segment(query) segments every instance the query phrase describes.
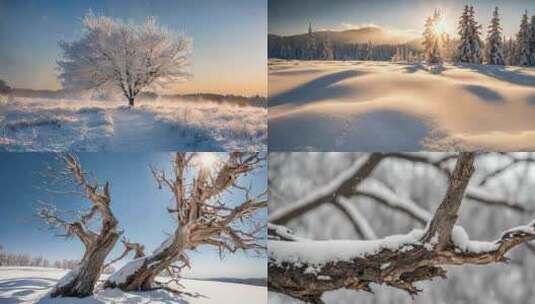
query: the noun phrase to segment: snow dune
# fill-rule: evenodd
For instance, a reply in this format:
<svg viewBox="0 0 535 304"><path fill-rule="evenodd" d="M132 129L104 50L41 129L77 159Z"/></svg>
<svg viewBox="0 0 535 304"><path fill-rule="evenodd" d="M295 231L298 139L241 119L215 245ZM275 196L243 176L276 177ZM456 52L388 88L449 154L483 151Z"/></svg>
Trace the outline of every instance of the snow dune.
<svg viewBox="0 0 535 304"><path fill-rule="evenodd" d="M153 303L169 304L174 303L186 304L231 303L267 303L267 289L263 287L232 283L183 279L181 282L190 296L185 295L180 297L167 291L133 292L126 293L116 289L110 289L100 290L97 285L97 290L94 296L81 299L75 298L50 298L45 296L67 271L53 268L25 267L0 267L0 304L26 303L53 304L75 303L79 304L130 303L144 304Z"/></svg>
<svg viewBox="0 0 535 304"><path fill-rule="evenodd" d="M269 144L271 150L372 151L462 150L522 150L535 148L535 68L506 67L481 65L447 65L431 68L422 64L402 64L382 62L347 61L343 62L269 60Z"/></svg>
<svg viewBox="0 0 535 304"><path fill-rule="evenodd" d="M17 151L56 151L65 150L88 151L166 151L183 150L192 151L209 150L213 151L236 150L265 150L267 137L266 109L256 107L219 104L208 102L184 102L161 99L153 101L139 101L134 108L128 108L123 101L110 102L106 101L15 98L12 102L0 104L0 150Z"/></svg>

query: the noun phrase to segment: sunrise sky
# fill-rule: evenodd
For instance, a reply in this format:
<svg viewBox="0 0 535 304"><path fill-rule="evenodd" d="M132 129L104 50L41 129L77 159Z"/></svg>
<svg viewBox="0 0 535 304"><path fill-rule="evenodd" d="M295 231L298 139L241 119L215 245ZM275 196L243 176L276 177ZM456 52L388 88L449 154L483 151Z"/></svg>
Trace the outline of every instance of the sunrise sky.
<svg viewBox="0 0 535 304"><path fill-rule="evenodd" d="M194 93L203 92L246 95L266 94L267 86L266 39L267 25L266 0L206 0L202 1L190 0L171 1L167 0L144 1L140 0L104 0L58 1L19 0L21 1L0 1L0 79L5 79L11 87L38 89L59 89L60 85L56 77L55 63L60 53L58 40L72 40L79 33L82 17L90 9L96 14L142 23L148 16L156 16L161 24L187 35L193 39L193 70L194 78L190 82L177 85L170 93Z"/></svg>
<svg viewBox="0 0 535 304"><path fill-rule="evenodd" d="M456 36L458 19L462 12L463 8L466 4L474 6L477 21L483 25L483 32L485 36L488 23L491 19L493 7L498 6L505 36L512 36L518 31L522 14L527 9L530 15L535 14L535 1L531 0L485 1L445 0L376 0L372 1L356 0L295 0L291 1L279 0L270 0L268 6L269 23L268 28L268 33L286 35L306 32L310 20L315 30L325 29L340 30L355 28L372 25L382 27L388 30L396 31L417 36L421 36L426 17L432 14L435 9L441 9L445 24L445 31Z"/></svg>

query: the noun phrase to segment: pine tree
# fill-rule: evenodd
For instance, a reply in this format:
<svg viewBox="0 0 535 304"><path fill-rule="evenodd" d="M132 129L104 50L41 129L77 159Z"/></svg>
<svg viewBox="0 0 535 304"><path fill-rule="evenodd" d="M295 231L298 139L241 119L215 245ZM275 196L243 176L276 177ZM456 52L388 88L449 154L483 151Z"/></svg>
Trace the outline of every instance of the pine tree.
<svg viewBox="0 0 535 304"><path fill-rule="evenodd" d="M503 47L502 42L501 33L502 29L500 25L500 21L498 11L498 7L496 7L493 13L493 17L489 25L488 30L488 35L486 40L485 57L485 62L489 64L500 65L504 65Z"/></svg>
<svg viewBox="0 0 535 304"><path fill-rule="evenodd" d="M529 41L530 49L530 64L531 66L535 66L535 16L534 14L531 18L530 31L531 35L530 36L530 43Z"/></svg>
<svg viewBox="0 0 535 304"><path fill-rule="evenodd" d="M428 64L435 64L441 62L441 58L439 49L438 38L435 32L435 23L439 17L437 11L435 11L434 16L427 18L424 27L424 34L423 32L424 39L423 43L424 49L424 53L425 59Z"/></svg>
<svg viewBox="0 0 535 304"><path fill-rule="evenodd" d="M530 63L530 35L531 37L530 25L528 21L528 15L526 10L523 15L521 23L519 32L517 33L516 42L516 47L515 60L519 66L528 66Z"/></svg>
<svg viewBox="0 0 535 304"><path fill-rule="evenodd" d="M475 21L474 10L473 6L467 6L466 4L462 15L459 20L458 30L459 30L460 41L457 52L457 62L477 63L481 63L482 59L481 50L482 42L480 38L481 32L481 26Z"/></svg>
<svg viewBox="0 0 535 304"><path fill-rule="evenodd" d="M481 32L481 25L478 25L477 21L475 21L474 10L473 6L470 6L469 11L469 29L471 37L471 42L472 55L471 62L480 64L482 61L481 47L483 43L480 38Z"/></svg>
<svg viewBox="0 0 535 304"><path fill-rule="evenodd" d="M510 37L507 43L507 50L506 63L509 65L515 65L517 64L516 57L516 48L515 41L511 38Z"/></svg>
<svg viewBox="0 0 535 304"><path fill-rule="evenodd" d="M459 18L458 33L460 37L460 40L457 51L457 62L467 62L467 63L471 62L472 57L471 38L470 28L469 13L469 9L468 5L465 5L463 13L461 17Z"/></svg>

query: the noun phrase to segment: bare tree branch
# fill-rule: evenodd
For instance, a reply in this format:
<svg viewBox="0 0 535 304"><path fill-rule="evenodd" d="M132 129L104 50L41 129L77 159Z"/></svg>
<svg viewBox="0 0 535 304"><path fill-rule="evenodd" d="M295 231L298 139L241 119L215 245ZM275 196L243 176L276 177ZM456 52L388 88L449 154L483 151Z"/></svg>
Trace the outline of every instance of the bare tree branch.
<svg viewBox="0 0 535 304"><path fill-rule="evenodd" d="M56 170L55 180L59 182L71 180L76 184L79 189L91 206L88 212L77 212L78 218L73 221L62 218L54 205L41 203L37 211L37 216L43 219L51 228L64 230L64 236L69 237L75 235L85 245L85 251L78 268L68 275L55 286L51 293L51 297L83 297L91 295L103 269L104 261L121 234L117 229L118 223L110 207L111 202L110 185L106 181L103 186L89 181L78 159L73 154L65 154L58 157L64 166L65 170ZM97 213L100 220L100 226L98 232L91 230L85 225L97 218Z"/></svg>
<svg viewBox="0 0 535 304"><path fill-rule="evenodd" d="M122 254L116 258L112 260L103 266L103 269L105 269L109 266L113 264L127 256L131 251L134 251L134 259L136 259L145 256L144 250L144 246L138 243L132 242L130 242L126 237L122 237L121 241L125 248Z"/></svg>
<svg viewBox="0 0 535 304"><path fill-rule="evenodd" d="M367 239L369 240L378 238L370 224L364 216L358 209L353 202L348 199L341 197L337 201L333 202L333 205L344 214L347 219L351 222L357 234L361 236L363 239Z"/></svg>
<svg viewBox="0 0 535 304"><path fill-rule="evenodd" d="M448 244L451 238L451 234L453 227L457 221L458 217L458 213L463 196L474 170L474 166L475 154L470 152L462 152L460 154L453 172L446 195L436 211L431 221L424 237L424 241L431 241L431 238L438 237L438 241L437 246L441 249Z"/></svg>
<svg viewBox="0 0 535 304"><path fill-rule="evenodd" d="M167 209L171 214L175 215L178 223L174 232L151 254L132 262L123 267L127 272L134 267L135 272L129 272L125 279L121 269L104 283L105 288L119 288L126 291L137 290L151 290L154 286L156 276L165 271L176 276L175 262L182 262L184 267L190 266L186 253L202 245L213 245L222 256L224 252L249 251L264 251L266 246L261 243L261 234L265 229L265 224L255 223L254 216L258 211L267 208L266 191L252 196L250 188L240 185L241 178L261 166L264 159L257 153L240 153L232 152L225 159L220 159L209 168L202 166L202 157L211 156L201 153L176 153L174 159L174 176L168 177L164 171L150 168L159 188L166 187L174 195L174 206ZM244 199L230 204L223 202L222 193L232 190L244 191Z"/></svg>
<svg viewBox="0 0 535 304"><path fill-rule="evenodd" d="M309 195L296 202L291 204L286 208L280 208L270 213L269 218L269 222L276 224L284 224L295 217L316 208L322 204L335 200L338 197L350 197L360 182L369 176L384 157L382 153L372 153L367 157L359 159L349 168L343 172L331 183L313 192Z"/></svg>

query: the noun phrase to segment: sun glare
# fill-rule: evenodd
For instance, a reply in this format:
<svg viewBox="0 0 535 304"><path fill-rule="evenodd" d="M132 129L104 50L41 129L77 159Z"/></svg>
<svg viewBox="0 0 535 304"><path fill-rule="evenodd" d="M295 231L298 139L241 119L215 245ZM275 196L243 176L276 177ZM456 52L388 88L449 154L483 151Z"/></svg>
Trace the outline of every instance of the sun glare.
<svg viewBox="0 0 535 304"><path fill-rule="evenodd" d="M433 29L437 35L441 35L448 32L448 25L445 18L444 19L444 15L439 15L438 19L435 21Z"/></svg>
<svg viewBox="0 0 535 304"><path fill-rule="evenodd" d="M199 163L202 168L208 169L212 168L216 165L218 161L218 157L216 153L206 152L201 152L203 153L199 153L198 158Z"/></svg>

